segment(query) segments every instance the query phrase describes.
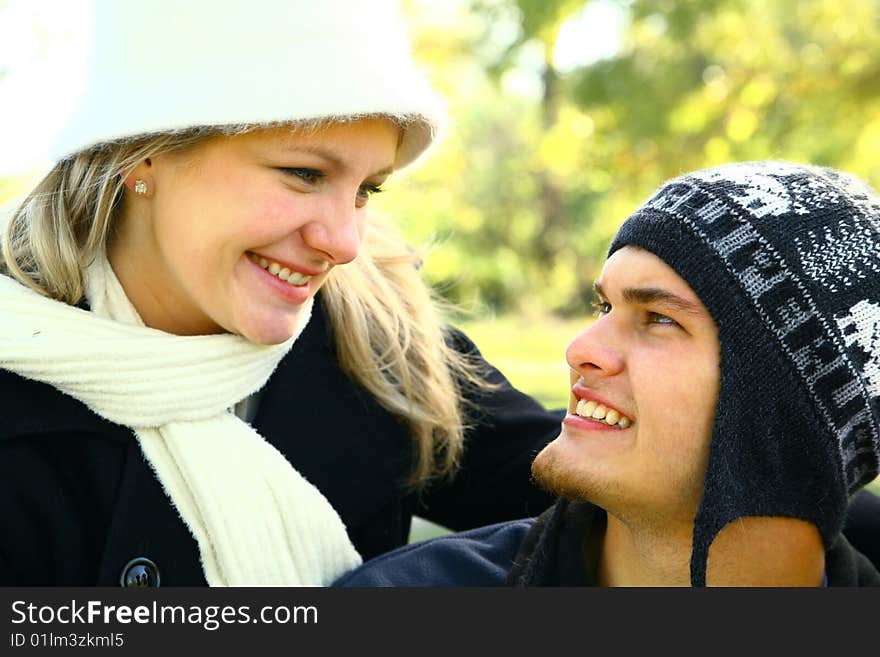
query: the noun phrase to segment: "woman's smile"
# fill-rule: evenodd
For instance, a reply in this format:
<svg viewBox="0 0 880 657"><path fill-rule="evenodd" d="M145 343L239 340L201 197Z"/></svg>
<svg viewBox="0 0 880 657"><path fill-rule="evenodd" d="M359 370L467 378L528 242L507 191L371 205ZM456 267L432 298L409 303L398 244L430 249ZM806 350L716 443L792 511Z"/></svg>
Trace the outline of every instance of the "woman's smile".
<svg viewBox="0 0 880 657"><path fill-rule="evenodd" d="M242 259L244 263L254 275L259 285L271 290L275 294L294 305L301 305L311 297L315 291L311 276L305 277L297 272L292 274L288 271L288 279L283 279L278 275L273 273L266 267L262 266L260 259L255 261L252 256L245 254ZM290 277L295 277L294 281L302 281L298 284L290 283ZM318 279L318 285L324 279Z"/></svg>

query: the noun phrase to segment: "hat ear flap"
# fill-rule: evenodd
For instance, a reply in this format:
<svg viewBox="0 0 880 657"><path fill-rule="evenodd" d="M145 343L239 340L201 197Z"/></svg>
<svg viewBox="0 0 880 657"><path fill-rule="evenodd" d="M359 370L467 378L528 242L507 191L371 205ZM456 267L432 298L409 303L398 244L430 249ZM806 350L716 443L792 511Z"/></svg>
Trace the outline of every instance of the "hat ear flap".
<svg viewBox="0 0 880 657"><path fill-rule="evenodd" d="M818 527L827 548L841 528L847 500L840 473L840 459L832 436L816 436L817 427L825 426L803 387L791 383L799 380L792 366L777 350L775 341L768 337L748 341L750 348L742 350L743 336L739 333L734 340L722 332L719 336L721 347L721 379L702 497L695 519L691 563L692 586L705 586L710 548L718 533L730 522L742 517L789 517L807 521ZM729 348L733 344L740 345L739 349Z"/></svg>

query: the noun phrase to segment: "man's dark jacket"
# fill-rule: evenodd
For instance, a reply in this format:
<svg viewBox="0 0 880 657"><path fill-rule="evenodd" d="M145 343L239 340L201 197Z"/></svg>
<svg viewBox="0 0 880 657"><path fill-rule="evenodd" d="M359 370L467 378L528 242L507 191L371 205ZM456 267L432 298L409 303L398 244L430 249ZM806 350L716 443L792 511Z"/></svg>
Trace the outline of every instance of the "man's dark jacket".
<svg viewBox="0 0 880 657"><path fill-rule="evenodd" d="M587 502L561 500L538 517L505 522L453 535L433 539L404 547L366 563L338 580L334 586L348 587L544 586L597 586L601 546L607 516L603 510ZM854 549L841 533L825 555L827 586L880 586L880 571L863 555Z"/></svg>
<svg viewBox="0 0 880 657"><path fill-rule="evenodd" d="M529 468L536 451L557 434L560 418L513 388L494 369L492 376L502 387L488 395L472 395L472 428L467 434L462 469L453 482L432 487L420 497L405 487L413 456L409 435L399 422L339 369L329 324L318 298L311 322L265 386L253 424L258 432L279 449L301 474L320 489L338 511L364 560L407 543L413 513L450 528L464 529L539 512L551 499L530 483ZM132 559L148 559L157 569L161 586L205 586L197 544L165 494L144 457L131 430L99 418L84 405L52 387L0 369L1 414L0 433L0 585L119 585L125 567ZM459 333L450 337L460 351L475 351L474 345Z"/></svg>

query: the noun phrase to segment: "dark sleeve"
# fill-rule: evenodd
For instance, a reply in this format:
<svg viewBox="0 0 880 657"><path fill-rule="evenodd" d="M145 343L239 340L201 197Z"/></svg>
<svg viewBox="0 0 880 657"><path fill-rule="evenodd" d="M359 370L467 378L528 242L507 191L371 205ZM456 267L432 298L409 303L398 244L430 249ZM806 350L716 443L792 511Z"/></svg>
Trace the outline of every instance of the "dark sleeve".
<svg viewBox="0 0 880 657"><path fill-rule="evenodd" d="M843 532L850 544L870 560L880 570L880 497L867 489L863 489L855 495L850 503Z"/></svg>
<svg viewBox="0 0 880 657"><path fill-rule="evenodd" d="M465 432L465 443L460 469L451 482L431 488L422 497L416 514L451 529L460 530L538 514L552 504L554 497L531 483L530 466L538 451L558 435L564 410L548 411L535 400L514 388L500 372L483 360L476 346L463 333L452 331L449 338L458 350L476 357L486 369L488 379L499 385L496 390L464 392L469 403L465 409L470 428Z"/></svg>
<svg viewBox="0 0 880 657"><path fill-rule="evenodd" d="M333 583L337 587L394 587L503 586L519 546L533 524L533 518L478 528L468 532L445 536L408 545L370 560Z"/></svg>
<svg viewBox="0 0 880 657"><path fill-rule="evenodd" d="M867 557L854 548L847 540L845 536L841 534L836 539L830 549L826 550L825 561L826 585L830 587L875 587L880 586L880 573Z"/></svg>

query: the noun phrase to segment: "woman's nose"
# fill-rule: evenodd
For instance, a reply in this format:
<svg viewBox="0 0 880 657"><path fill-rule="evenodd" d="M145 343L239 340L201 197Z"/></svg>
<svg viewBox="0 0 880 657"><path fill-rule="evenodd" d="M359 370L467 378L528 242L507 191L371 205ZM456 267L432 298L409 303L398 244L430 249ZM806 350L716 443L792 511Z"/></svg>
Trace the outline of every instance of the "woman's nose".
<svg viewBox="0 0 880 657"><path fill-rule="evenodd" d="M320 253L329 262L334 265L340 265L353 261L359 252L364 228L364 210L355 207L350 201L346 203L338 202L333 203L329 202L322 204L316 216L300 229L303 240L309 247Z"/></svg>

